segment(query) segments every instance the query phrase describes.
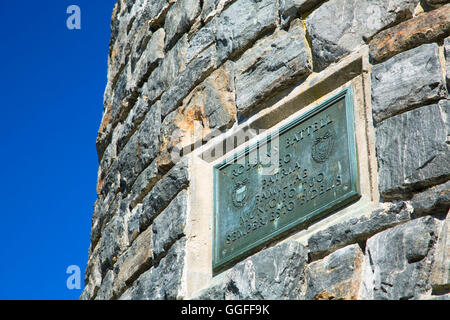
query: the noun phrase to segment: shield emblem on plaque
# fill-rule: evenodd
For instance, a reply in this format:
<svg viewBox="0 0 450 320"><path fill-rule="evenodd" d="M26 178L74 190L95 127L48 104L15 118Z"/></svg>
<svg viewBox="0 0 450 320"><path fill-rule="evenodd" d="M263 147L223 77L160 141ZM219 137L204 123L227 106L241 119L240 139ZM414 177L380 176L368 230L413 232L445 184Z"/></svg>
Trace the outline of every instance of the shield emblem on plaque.
<svg viewBox="0 0 450 320"><path fill-rule="evenodd" d="M312 153L311 153L313 160L319 163L325 162L328 159L332 152L335 138L333 132L329 131L328 130L325 134L320 137L317 137L314 141L312 147Z"/></svg>
<svg viewBox="0 0 450 320"><path fill-rule="evenodd" d="M245 180L241 182L237 182L234 186L232 191L232 195L233 205L236 207L241 207L245 205L247 201L248 197L248 187L247 185L248 181L246 178Z"/></svg>

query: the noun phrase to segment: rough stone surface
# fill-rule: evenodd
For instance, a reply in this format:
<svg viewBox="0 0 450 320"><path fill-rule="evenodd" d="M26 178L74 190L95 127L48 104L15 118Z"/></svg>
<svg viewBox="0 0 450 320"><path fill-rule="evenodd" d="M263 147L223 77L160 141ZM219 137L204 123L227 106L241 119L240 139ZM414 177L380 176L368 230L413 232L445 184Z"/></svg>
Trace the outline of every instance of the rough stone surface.
<svg viewBox="0 0 450 320"><path fill-rule="evenodd" d="M162 94L169 88L172 83L180 74L185 68L185 59L188 46L188 39L186 35L183 35L178 41L166 54L164 59L155 69L150 76L146 84L142 88L142 94L147 97L150 102L160 99Z"/></svg>
<svg viewBox="0 0 450 320"><path fill-rule="evenodd" d="M315 6L321 3L324 0L279 0L279 6L280 14L282 21L282 25L286 24L292 20L306 13Z"/></svg>
<svg viewBox="0 0 450 320"><path fill-rule="evenodd" d="M259 37L270 30L274 29L277 23L277 15L278 15L276 2L271 0L237 0L221 13L217 26L217 42L218 60L220 64L232 54L237 54L246 48L252 42Z"/></svg>
<svg viewBox="0 0 450 320"><path fill-rule="evenodd" d="M166 207L170 201L172 199L177 195L179 191L187 187L189 183L189 176L186 162L183 160L178 163L165 175L155 185L147 196L143 200L143 207L140 216L138 217L139 221L140 230L147 228L147 227L158 213Z"/></svg>
<svg viewBox="0 0 450 320"><path fill-rule="evenodd" d="M236 96L238 112L245 115L249 114L257 103L273 94L299 79L306 76L311 73L310 54L306 43L305 34L300 20L295 20L288 32L281 30L255 44L251 49L247 50L235 64L236 82Z"/></svg>
<svg viewBox="0 0 450 320"><path fill-rule="evenodd" d="M186 239L182 238L173 245L168 251L167 255L159 261L159 263L144 273L134 282L132 287L120 297L120 299L127 300L173 300L182 298L181 293L181 279L184 265L183 261L185 254Z"/></svg>
<svg viewBox="0 0 450 320"><path fill-rule="evenodd" d="M166 40L165 38L166 47L171 47L177 39L177 37L183 34L188 31L190 27L194 20L200 12L200 1L194 0L179 0L173 4L167 14L165 21L164 28L166 31Z"/></svg>
<svg viewBox="0 0 450 320"><path fill-rule="evenodd" d="M384 231L374 236L367 241L362 284L360 295L360 299L385 299L394 300L417 299L431 290L430 273L439 224L434 218L427 216Z"/></svg>
<svg viewBox="0 0 450 320"><path fill-rule="evenodd" d="M161 167L170 168L181 156L181 154L186 155L195 147L202 144L202 139L207 140L210 135L217 136L221 131L231 127L235 122L237 113L236 108L233 70L226 65L216 71L190 93L183 101L182 106L168 115L163 122L161 132L161 146L158 163Z"/></svg>
<svg viewBox="0 0 450 320"><path fill-rule="evenodd" d="M311 38L313 55L315 59L315 66L321 70L356 49L364 43L364 39L369 39L379 31L395 23L411 17L419 0L391 0L387 1L369 0L331 0L326 2L306 18L306 27Z"/></svg>
<svg viewBox="0 0 450 320"><path fill-rule="evenodd" d="M230 278L225 295L226 299L286 299L297 299L301 297L303 288L304 276L303 270L306 264L307 258L307 251L301 244L294 242L287 242L274 247L269 248L254 255L233 267L230 273Z"/></svg>
<svg viewBox="0 0 450 320"><path fill-rule="evenodd" d="M117 212L107 224L102 232L102 236L98 245L99 249L100 260L102 271L103 276L108 270L112 268L118 257L129 245L128 237L123 216L118 212Z"/></svg>
<svg viewBox="0 0 450 320"><path fill-rule="evenodd" d="M104 277L102 281L102 283L95 298L97 300L109 300L113 298L113 286L114 278L115 276L113 271L109 270Z"/></svg>
<svg viewBox="0 0 450 320"><path fill-rule="evenodd" d="M414 212L418 214L427 214L443 212L447 212L450 207L450 181L445 183L428 189L422 192L415 194L411 200L411 204L414 209Z"/></svg>
<svg viewBox="0 0 450 320"><path fill-rule="evenodd" d="M447 95L444 80L441 71L441 67L438 48L437 44L426 44L402 53L382 63L373 66L372 73L372 95L373 117L376 122L380 122L385 119L394 115L405 111L414 107L430 103Z"/></svg>
<svg viewBox="0 0 450 320"><path fill-rule="evenodd" d="M403 202L389 204L385 209L376 210L369 216L363 216L359 218L353 218L346 222L336 224L314 234L308 240L308 244L310 255L313 259L320 258L333 251L353 243L363 242L368 238L373 235L388 228L392 227L405 222L411 219L412 208Z"/></svg>
<svg viewBox="0 0 450 320"><path fill-rule="evenodd" d="M217 16L221 13L225 6L236 0L204 0L201 15L202 20L206 23L210 20L215 16Z"/></svg>
<svg viewBox="0 0 450 320"><path fill-rule="evenodd" d="M450 105L449 101L445 100L438 104L422 107L393 117L382 122L376 129L376 149L379 171L379 189L383 198L394 198L409 194L415 190L424 188L447 181L450 177L449 167L450 155L449 146L447 142L449 131L448 114Z"/></svg>
<svg viewBox="0 0 450 320"><path fill-rule="evenodd" d="M403 22L398 25L383 31L376 35L370 43L370 56L373 61L380 62L385 60L397 54L423 44L437 41L442 39L450 34L450 4L437 10L430 11L410 20Z"/></svg>
<svg viewBox="0 0 450 320"><path fill-rule="evenodd" d="M338 250L321 260L309 264L306 270L306 278L307 288L305 298L309 300L314 299L323 300L339 299L354 300L357 298L360 284L361 282L362 266L364 255L359 246L355 244Z"/></svg>
<svg viewBox="0 0 450 320"><path fill-rule="evenodd" d="M179 75L173 82L168 90L161 96L161 104L162 116L165 117L177 107L181 104L182 100L187 96L192 89L205 79L208 74L211 73L216 66L216 46L210 46L209 48L199 54Z"/></svg>
<svg viewBox="0 0 450 320"><path fill-rule="evenodd" d="M423 0L423 4L431 8L437 8L443 5L448 3L448 0Z"/></svg>
<svg viewBox="0 0 450 320"><path fill-rule="evenodd" d="M124 147L128 141L131 135L132 135L147 113L150 107L147 97L139 97L133 109L131 110L123 124L120 127L116 149L120 152ZM105 154L102 160L105 159L106 153L108 151L105 151ZM114 143L109 145L114 146Z"/></svg>
<svg viewBox="0 0 450 320"><path fill-rule="evenodd" d="M434 293L448 293L450 289L450 210L445 220L439 233L439 238L437 243L436 248L431 276L431 283Z"/></svg>
<svg viewBox="0 0 450 320"><path fill-rule="evenodd" d="M187 190L182 190L170 203L155 219L152 225L153 235L153 250L155 257L157 257L165 253L168 248L178 239L185 236L185 232L187 212Z"/></svg>
<svg viewBox="0 0 450 320"><path fill-rule="evenodd" d="M155 105L152 111L148 113L139 128L132 136L122 151L119 155L119 169L121 173L121 188L129 189L137 177L150 163L156 156L159 149L159 139L161 123L161 117L160 110L157 109Z"/></svg>
<svg viewBox="0 0 450 320"><path fill-rule="evenodd" d="M144 169L142 173L138 176L136 180L133 184L130 191L128 199L129 199L129 204L132 209L139 203L143 201L142 200L145 196L151 189L154 185L161 177L161 176L158 170L157 159L153 160L148 167Z"/></svg>
<svg viewBox="0 0 450 320"><path fill-rule="evenodd" d="M91 299L96 296L101 284L102 280L101 266L99 257L98 250L93 250L90 255L89 258L86 269L85 286L83 291L80 297L80 300L87 300Z"/></svg>
<svg viewBox="0 0 450 320"><path fill-rule="evenodd" d="M250 257L239 263L230 270L223 280L202 291L196 298L201 299L225 299L229 300L244 299L248 300L275 299L300 299L304 294L304 271L307 261L307 251L304 246L294 241L289 241L266 249Z"/></svg>
<svg viewBox="0 0 450 320"><path fill-rule="evenodd" d="M215 18L209 22L203 27L195 33L189 41L189 45L187 49L186 56L186 65L195 58L199 53L203 51L209 46L215 44L215 37L216 31L217 19Z"/></svg>
<svg viewBox="0 0 450 320"><path fill-rule="evenodd" d="M446 73L447 89L449 93L450 91L450 37L449 37L444 40L444 51L446 63Z"/></svg>
<svg viewBox="0 0 450 320"><path fill-rule="evenodd" d="M164 29L160 28L152 34L151 38L149 39L145 49L139 57L139 58L133 65L132 60L127 70L128 74L128 79L131 79L127 83L128 90L132 91L136 88L141 86L146 81L148 77L155 68L164 57L164 45L165 33ZM136 50L132 51L136 53Z"/></svg>
<svg viewBox="0 0 450 320"><path fill-rule="evenodd" d="M153 234L152 229L148 228L139 235L125 253L121 255L114 266L115 277L113 287L114 296L118 296L125 289L127 285L131 285L132 283L140 274L151 266L153 259L153 248L152 244Z"/></svg>

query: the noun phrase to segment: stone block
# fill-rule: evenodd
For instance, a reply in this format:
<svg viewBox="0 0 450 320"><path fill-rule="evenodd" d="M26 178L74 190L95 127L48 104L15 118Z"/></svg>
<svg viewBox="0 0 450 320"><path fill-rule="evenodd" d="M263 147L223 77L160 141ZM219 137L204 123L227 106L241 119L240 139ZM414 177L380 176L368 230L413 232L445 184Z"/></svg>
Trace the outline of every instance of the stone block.
<svg viewBox="0 0 450 320"><path fill-rule="evenodd" d="M277 24L278 14L277 3L272 0L238 0L233 3L221 13L217 25L217 32L216 36L218 56L219 65L231 56L235 55L243 51L264 34L275 28Z"/></svg>
<svg viewBox="0 0 450 320"><path fill-rule="evenodd" d="M364 216L357 218L353 218L348 221L331 226L324 230L319 231L312 235L308 240L308 245L310 252L311 259L321 258L330 253L342 247L364 241L371 236L386 229L407 221L411 219L412 209L403 202L388 204L386 208L373 211L369 216Z"/></svg>
<svg viewBox="0 0 450 320"><path fill-rule="evenodd" d="M446 70L445 68L446 73L446 77L447 87L448 92L450 92L450 37L449 37L444 40L444 50L446 65Z"/></svg>
<svg viewBox="0 0 450 320"><path fill-rule="evenodd" d="M114 296L120 295L121 292L123 292L127 285L131 285L133 281L137 279L139 275L150 268L153 260L153 236L152 229L148 228L139 235L132 244L118 259L114 267L114 271L116 275L114 282Z"/></svg>
<svg viewBox="0 0 450 320"><path fill-rule="evenodd" d="M161 113L163 117L165 117L179 106L184 98L189 94L191 90L197 86L201 82L216 68L216 46L211 46L196 57L190 63L178 76L171 84L167 91L161 96Z"/></svg>
<svg viewBox="0 0 450 320"><path fill-rule="evenodd" d="M417 299L431 290L430 275L435 244L438 232L439 222L432 217L427 216L406 223L384 231L367 240L364 262L363 280L359 298L366 300L396 300Z"/></svg>
<svg viewBox="0 0 450 320"><path fill-rule="evenodd" d="M187 161L183 160L179 162L157 182L147 196L142 200L142 209L138 218L139 222L140 230L143 230L147 228L153 220L155 216L165 208L169 203L180 191L188 186L189 182L189 175L187 165Z"/></svg>
<svg viewBox="0 0 450 320"><path fill-rule="evenodd" d="M173 245L168 251L167 255L159 261L159 263L141 275L132 285L120 298L124 300L173 300L182 298L181 293L182 277L184 266L185 249L186 243L186 238L182 238Z"/></svg>
<svg viewBox="0 0 450 320"><path fill-rule="evenodd" d="M201 7L200 6L201 2L196 0L179 0L173 4L166 15L165 20L164 28L166 32L166 36L165 43L166 48L171 48L175 43L178 39L179 36L187 32L194 21L195 18L199 15Z"/></svg>
<svg viewBox="0 0 450 320"><path fill-rule="evenodd" d="M439 52L437 44L426 44L399 54L384 62L373 66L372 71L372 99L373 117L376 122L380 122L392 116L421 105L429 104L439 99L447 96L444 80L441 71L441 64L439 58Z"/></svg>
<svg viewBox="0 0 450 320"><path fill-rule="evenodd" d="M291 241L268 248L259 252L239 263L231 269L226 287L225 298L230 300L243 299L247 300L294 299L300 299L304 293L304 271L307 261L307 251L304 246L296 242Z"/></svg>
<svg viewBox="0 0 450 320"><path fill-rule="evenodd" d="M103 278L102 281L101 285L99 289L95 298L95 300L109 300L113 298L114 294L113 290L113 286L115 275L113 271L109 270Z"/></svg>
<svg viewBox="0 0 450 320"><path fill-rule="evenodd" d="M102 231L102 233L98 247L101 266L102 276L104 276L108 270L112 269L116 261L118 256L127 248L129 244L127 232L124 218L120 212L116 212L116 213L106 225Z"/></svg>
<svg viewBox="0 0 450 320"><path fill-rule="evenodd" d="M199 85L184 99L181 107L167 115L162 124L161 135L161 147L158 159L159 166L166 169L171 167L181 156L189 153L194 147L202 144L202 139L206 141L210 135L216 136L223 130L230 128L235 122L237 113L236 109L233 70L227 64L214 72Z"/></svg>
<svg viewBox="0 0 450 320"><path fill-rule="evenodd" d="M282 26L288 23L292 20L306 13L314 7L324 1L322 0L279 0L279 6L280 14L282 22Z"/></svg>
<svg viewBox="0 0 450 320"><path fill-rule="evenodd" d="M156 182L160 179L161 175L158 170L157 159L154 159L148 167L144 169L133 184L129 193L128 199L129 201L130 209L134 208L138 203L142 202L142 200L145 196L149 192Z"/></svg>
<svg viewBox="0 0 450 320"><path fill-rule="evenodd" d="M147 80L152 71L157 67L161 60L165 57L164 50L164 45L165 33L164 29L160 28L152 34L149 40L142 46L146 45L137 59L134 62L133 60L128 64L128 68L126 70L128 74L127 89L130 91L135 91L143 85Z"/></svg>
<svg viewBox="0 0 450 320"><path fill-rule="evenodd" d="M202 21L206 23L215 16L218 16L227 5L234 1L235 0L204 0L202 9L201 14Z"/></svg>
<svg viewBox="0 0 450 320"><path fill-rule="evenodd" d="M450 150L447 142L449 131L449 119L447 115L450 105L449 101L443 100L438 104L430 105L401 114L383 121L376 129L376 149L379 171L379 188L381 196L385 199L396 198L407 195L416 190L445 182L450 178Z"/></svg>
<svg viewBox="0 0 450 320"><path fill-rule="evenodd" d="M446 218L443 223L441 229L439 233L439 237L436 246L436 250L434 254L434 258L432 271L431 276L431 284L432 288L435 293L447 293L450 289L450 210Z"/></svg>
<svg viewBox="0 0 450 320"><path fill-rule="evenodd" d="M215 43L215 37L216 31L217 19L213 19L197 31L189 40L189 45L186 52L186 65L193 60L199 53L203 51L209 46Z"/></svg>
<svg viewBox="0 0 450 320"><path fill-rule="evenodd" d="M93 299L96 295L101 285L102 281L102 276L100 258L98 252L95 248L89 256L89 259L87 263L85 275L85 286L79 300L89 300Z"/></svg>
<svg viewBox="0 0 450 320"><path fill-rule="evenodd" d="M305 272L306 276L307 289L306 290L305 299L309 300L313 299L322 300L354 300L357 298L362 278L362 264L364 259L364 255L359 246L355 244L338 250L321 260L316 261L308 265Z"/></svg>
<svg viewBox="0 0 450 320"><path fill-rule="evenodd" d="M312 69L310 53L306 43L305 34L300 20L295 20L292 24L288 32L283 30L279 30L272 35L259 41L251 48L245 52L235 64L236 101L239 114L248 115L260 101L271 96L297 81L301 78L310 74Z"/></svg>
<svg viewBox="0 0 450 320"><path fill-rule="evenodd" d="M126 119L120 127L118 134L117 143L117 147L118 153L124 148L130 137L136 130L150 108L151 106L148 101L148 100L145 96L141 95L138 99L134 107L130 111Z"/></svg>
<svg viewBox="0 0 450 320"><path fill-rule="evenodd" d="M154 220L152 225L153 235L153 251L156 258L163 254L167 253L166 249L171 247L173 243L185 235L186 221L187 217L188 197L186 190L182 190L158 216Z"/></svg>
<svg viewBox="0 0 450 320"><path fill-rule="evenodd" d="M161 123L161 112L158 104L155 104L147 114L139 128L132 136L124 148L119 155L119 167L121 182L120 180L121 190L129 190L139 174L147 167L156 156L159 149L159 139Z"/></svg>
<svg viewBox="0 0 450 320"><path fill-rule="evenodd" d="M312 51L315 64L318 70L322 70L332 63L337 61L362 45L364 41L371 38L379 31L394 24L412 17L415 8L420 0L395 0L389 1L367 0L332 0L326 2L317 9L312 12L306 19L306 27L312 43Z"/></svg>
<svg viewBox="0 0 450 320"><path fill-rule="evenodd" d="M422 1L424 5L429 7L432 8L437 8L448 3L448 0L424 0Z"/></svg>
<svg viewBox="0 0 450 320"><path fill-rule="evenodd" d="M446 183L430 188L422 192L414 194L411 200L411 205L413 206L415 214L430 214L443 212L447 212L450 207L450 181L447 181Z"/></svg>

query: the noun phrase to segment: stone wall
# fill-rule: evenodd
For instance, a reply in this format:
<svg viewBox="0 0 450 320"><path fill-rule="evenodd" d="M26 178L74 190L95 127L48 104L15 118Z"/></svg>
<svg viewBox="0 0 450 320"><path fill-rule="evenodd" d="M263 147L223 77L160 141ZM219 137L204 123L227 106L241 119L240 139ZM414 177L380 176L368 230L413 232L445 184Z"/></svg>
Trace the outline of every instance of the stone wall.
<svg viewBox="0 0 450 320"><path fill-rule="evenodd" d="M450 4L445 0L158 0L119 0L113 9L107 83L104 98L103 116L97 139L99 163L97 194L92 220L91 242L82 299L448 299L450 290L450 181L450 103L448 99L450 71ZM323 74L333 75L334 68L356 52L365 54L369 64L360 70L370 91L364 105L369 106L366 125L374 135L373 152L376 187L369 211L319 227L301 241L291 237L278 240L220 274L194 286L192 291L187 283L195 280L189 266L196 263L196 236L210 242L208 235L193 234L197 215L212 217L212 212L198 212L193 199L193 180L201 175L188 159L192 145L208 144L211 137L216 138L259 117L300 86L312 88ZM349 66L327 80L334 84L353 75ZM319 101L326 92L309 90L308 98ZM281 120L287 108L272 112ZM211 264L203 264L200 269L211 270ZM183 148L181 159L172 156ZM372 179L362 173L360 180Z"/></svg>

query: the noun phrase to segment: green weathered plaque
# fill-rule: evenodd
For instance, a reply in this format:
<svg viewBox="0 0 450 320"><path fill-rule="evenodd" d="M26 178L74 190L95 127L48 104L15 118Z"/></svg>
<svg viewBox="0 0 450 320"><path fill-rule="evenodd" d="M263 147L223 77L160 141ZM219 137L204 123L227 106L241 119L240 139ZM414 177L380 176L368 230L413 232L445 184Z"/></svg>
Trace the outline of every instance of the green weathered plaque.
<svg viewBox="0 0 450 320"><path fill-rule="evenodd" d="M295 228L300 228L360 198L355 139L352 90L350 86L332 98L312 109L278 130L270 132L264 139L227 159L222 163L214 167L214 210L213 233L213 270L217 272L250 253L276 237L282 236Z"/></svg>

